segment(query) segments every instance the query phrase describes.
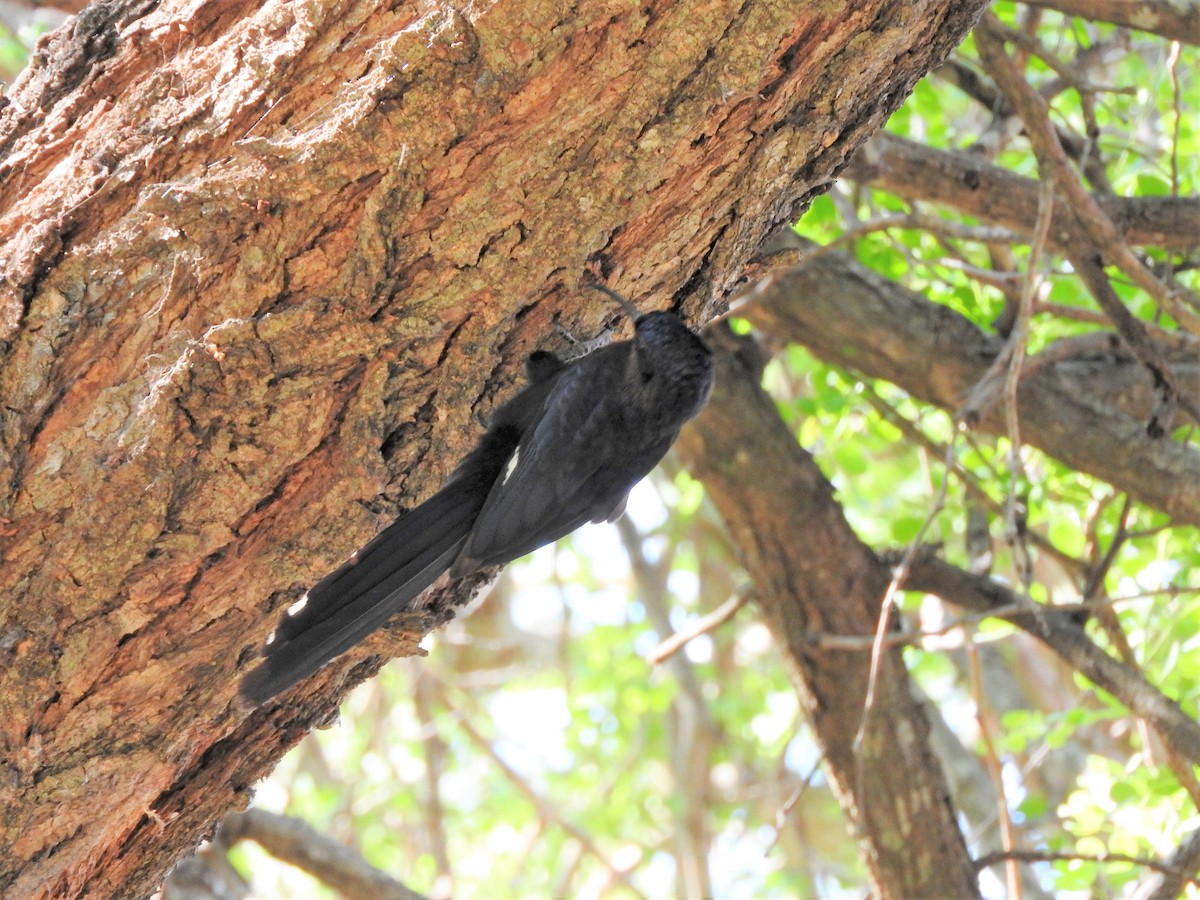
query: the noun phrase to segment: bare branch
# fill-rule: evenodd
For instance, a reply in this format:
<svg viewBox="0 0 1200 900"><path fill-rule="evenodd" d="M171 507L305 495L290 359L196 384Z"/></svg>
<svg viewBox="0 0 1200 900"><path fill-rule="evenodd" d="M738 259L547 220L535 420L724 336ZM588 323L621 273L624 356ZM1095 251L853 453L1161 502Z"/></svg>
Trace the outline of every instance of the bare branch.
<svg viewBox="0 0 1200 900"><path fill-rule="evenodd" d="M1009 850L989 854L976 860L975 864L981 869L1007 861L1016 861L1030 863L1060 861L1083 861L1103 863L1131 863L1182 879L1182 883L1196 883L1196 878L1189 873L1173 866L1149 858L1132 856L1120 853L1084 854L1065 852Z"/></svg>
<svg viewBox="0 0 1200 900"><path fill-rule="evenodd" d="M825 361L893 382L913 395L950 411L958 410L968 385L977 383L1003 346L999 338L986 333L958 313L886 279L840 253L829 253L795 268L773 272L768 283L755 287L739 313L763 331L807 347ZM1027 373L1018 395L1024 440L1081 471L1089 472L1144 502L1167 512L1180 522L1200 524L1200 452L1174 441L1150 439L1143 424L1119 412L1117 398L1104 392L1105 381L1122 373L1118 354L1113 353L1084 379L1070 379L1055 366ZM1004 419L992 412L979 425L991 433L1004 434Z"/></svg>
<svg viewBox="0 0 1200 900"><path fill-rule="evenodd" d="M739 594L732 597L716 609L692 623L688 628L673 633L647 654L645 658L650 665L657 665L680 650L697 637L712 631L731 619L750 599L747 594Z"/></svg>
<svg viewBox="0 0 1200 900"><path fill-rule="evenodd" d="M1024 0L1028 5L1051 9L1073 16L1078 16L1097 21L1104 21L1125 27L1153 33L1189 44L1200 44L1200 7L1194 2L1171 2L1167 0Z"/></svg>
<svg viewBox="0 0 1200 900"><path fill-rule="evenodd" d="M1037 218L1039 182L1002 169L969 152L937 150L887 133L879 133L852 159L845 176L909 200L928 200L966 213L993 227L1004 227L1030 238ZM1200 230L1200 199L1189 197L1127 197L1101 196L1096 201L1110 220L1116 223L1122 237L1134 246L1152 246L1183 253L1195 251ZM1065 201L1057 204L1047 243L1056 253L1080 242L1084 234Z"/></svg>
<svg viewBox="0 0 1200 900"><path fill-rule="evenodd" d="M1005 617L1040 640L1083 675L1118 699L1135 714L1146 719L1181 758L1200 764L1200 724L1186 715L1176 702L1167 697L1142 675L1106 653L1094 643L1070 615L1051 607L1041 606L1024 614L1010 614ZM997 608L1007 608L1026 601L1008 587L989 577L969 573L929 554L923 554L913 564L904 588L929 592L957 605L981 612Z"/></svg>
<svg viewBox="0 0 1200 900"><path fill-rule="evenodd" d="M383 898L387 900L422 900L423 896L366 862L356 851L333 840L301 820L255 808L229 816L222 826L222 837L231 844L239 840L253 840L273 856L310 874L328 886L347 896Z"/></svg>

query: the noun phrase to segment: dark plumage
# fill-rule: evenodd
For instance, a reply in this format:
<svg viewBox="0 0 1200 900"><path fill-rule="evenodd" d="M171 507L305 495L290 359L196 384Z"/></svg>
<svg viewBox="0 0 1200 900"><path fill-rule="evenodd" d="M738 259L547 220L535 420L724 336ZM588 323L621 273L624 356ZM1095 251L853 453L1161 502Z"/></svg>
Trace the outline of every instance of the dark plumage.
<svg viewBox="0 0 1200 900"><path fill-rule="evenodd" d="M708 346L671 311L641 315L614 292L601 287L636 317L634 339L613 343L569 363L541 350L528 359L529 384L497 410L480 442L437 493L393 522L345 564L310 589L304 607L281 620L259 666L242 679L241 694L259 704L319 669L412 604L445 570L458 579L486 566L508 562L566 535L584 523L616 519L622 513L629 490L668 452L683 424L700 412L712 386L713 364Z"/></svg>

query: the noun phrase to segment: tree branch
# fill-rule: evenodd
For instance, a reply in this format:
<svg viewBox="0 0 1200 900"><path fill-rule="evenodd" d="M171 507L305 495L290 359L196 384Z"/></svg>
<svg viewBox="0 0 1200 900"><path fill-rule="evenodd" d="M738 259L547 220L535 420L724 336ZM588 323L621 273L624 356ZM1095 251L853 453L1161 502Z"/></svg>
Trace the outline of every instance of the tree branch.
<svg viewBox="0 0 1200 900"><path fill-rule="evenodd" d="M934 149L883 131L873 137L853 159L844 174L851 179L913 201L929 201L961 211L989 225L1006 228L1031 239L1038 208L1039 180L1027 178L990 164L971 153ZM1185 253L1196 250L1196 235L1200 233L1200 199L1193 197L1123 197L1103 195L1094 200L1118 229L1122 238L1132 245L1160 247L1170 251ZM1047 242L1054 251L1062 254L1068 246L1078 246L1085 236L1066 198L1058 199Z"/></svg>
<svg viewBox="0 0 1200 900"><path fill-rule="evenodd" d="M1195 883L1196 879L1189 873L1153 859L1118 853L1090 854L1028 850L1005 850L988 854L975 860L977 866L981 869L1007 861L1016 861L1030 863L1060 861L1085 861L1103 863L1132 863L1180 880L1182 884Z"/></svg>
<svg viewBox="0 0 1200 900"><path fill-rule="evenodd" d="M1125 27L1152 33L1188 44L1200 44L1200 6L1192 0L1173 2L1169 0L1024 0L1027 5L1056 10L1067 15L1108 22Z"/></svg>
<svg viewBox="0 0 1200 900"><path fill-rule="evenodd" d="M229 844L242 840L253 840L271 855L312 875L323 883L344 895L352 897L377 897L383 900L423 900L423 896L365 861L355 850L338 843L301 820L259 809L250 810L227 817L222 827L222 837Z"/></svg>
<svg viewBox="0 0 1200 900"><path fill-rule="evenodd" d="M976 46L1000 88L1013 103L1024 124L1045 179L1054 183L1069 204L1087 239L1063 249L1131 351L1148 367L1165 392L1168 405L1186 403L1194 416L1197 412L1193 400L1182 395L1170 368L1157 347L1150 341L1144 324L1130 313L1104 276L1100 261L1101 257L1114 264L1158 303L1161 309L1194 334L1200 332L1200 310L1194 309L1195 298L1179 287L1164 284L1131 251L1111 219L1076 177L1049 122L1049 107L1024 78L1004 52L1002 41L1008 33L993 16L986 13L976 34ZM1161 437L1169 428L1169 412L1160 423L1158 414L1151 420L1152 436Z"/></svg>
<svg viewBox="0 0 1200 900"><path fill-rule="evenodd" d="M1002 347L1001 339L986 333L958 313L886 279L841 253L827 253L799 266L775 273L738 312L765 332L806 347L827 362L891 381L920 399L955 413L971 385L977 384ZM1017 397L1024 441L1078 469L1095 475L1149 505L1164 510L1180 522L1200 525L1200 452L1174 441L1150 439L1144 425L1109 406L1104 388L1109 371L1121 369L1116 357L1110 360L1087 382L1064 378L1061 366L1039 367L1035 356ZM981 420L980 427L991 433L1004 434L1004 417L993 412Z"/></svg>
<svg viewBox="0 0 1200 900"><path fill-rule="evenodd" d="M1045 606L1030 607L1029 602L999 582L987 576L969 573L925 552L913 562L904 588L932 593L958 606L980 612L996 609L1006 609L1004 617L1039 639L1081 674L1114 696L1135 714L1146 719L1181 758L1200 764L1200 724L1193 720L1142 675L1110 656L1094 643L1070 614ZM1024 614L1014 614L1007 609L1022 602L1030 610Z"/></svg>

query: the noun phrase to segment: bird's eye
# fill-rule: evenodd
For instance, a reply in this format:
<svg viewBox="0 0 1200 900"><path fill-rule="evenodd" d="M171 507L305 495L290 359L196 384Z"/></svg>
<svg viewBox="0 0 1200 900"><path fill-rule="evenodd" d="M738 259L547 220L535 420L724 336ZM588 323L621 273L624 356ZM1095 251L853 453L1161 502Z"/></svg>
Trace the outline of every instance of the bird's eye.
<svg viewBox="0 0 1200 900"><path fill-rule="evenodd" d="M653 377L653 373L650 371L643 371L641 374L641 378L643 383L648 383Z"/></svg>

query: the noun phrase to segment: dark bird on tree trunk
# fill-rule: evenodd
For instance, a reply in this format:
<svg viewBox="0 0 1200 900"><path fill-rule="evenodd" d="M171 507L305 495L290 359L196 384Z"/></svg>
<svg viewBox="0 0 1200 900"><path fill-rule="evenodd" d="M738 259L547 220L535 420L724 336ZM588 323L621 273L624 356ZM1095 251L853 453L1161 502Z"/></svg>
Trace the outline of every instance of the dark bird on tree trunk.
<svg viewBox="0 0 1200 900"><path fill-rule="evenodd" d="M436 494L395 521L339 568L310 589L301 608L284 615L264 650L264 660L241 681L241 694L258 705L303 679L368 636L398 612L414 608L414 600L444 572L460 579L483 567L509 562L560 538L585 523L615 520L623 512L629 491L665 456L684 424L699 412L711 390L714 368L710 349L673 311L642 314L615 291L595 285L621 304L634 321L634 338L613 343L570 362L542 350L531 355L526 366L530 383L496 410L485 435Z"/></svg>

